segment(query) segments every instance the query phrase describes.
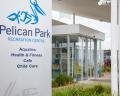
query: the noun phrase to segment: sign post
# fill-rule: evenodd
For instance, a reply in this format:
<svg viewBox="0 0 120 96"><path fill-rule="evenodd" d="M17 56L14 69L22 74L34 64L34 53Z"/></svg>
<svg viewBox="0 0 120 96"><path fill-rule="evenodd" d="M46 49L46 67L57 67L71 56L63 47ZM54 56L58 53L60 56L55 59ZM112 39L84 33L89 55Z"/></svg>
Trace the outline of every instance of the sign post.
<svg viewBox="0 0 120 96"><path fill-rule="evenodd" d="M112 92L112 96L120 96L120 0L111 0L111 24L112 38L111 43L112 47L111 51L112 49L111 54L112 52L111 58L112 62L111 67L111 84Z"/></svg>
<svg viewBox="0 0 120 96"><path fill-rule="evenodd" d="M52 48L51 43L51 36L52 38L51 28L52 24L51 23L51 5L52 1L50 0L2 0L0 4L0 56L0 96L51 96L51 59L52 57L51 52Z"/></svg>

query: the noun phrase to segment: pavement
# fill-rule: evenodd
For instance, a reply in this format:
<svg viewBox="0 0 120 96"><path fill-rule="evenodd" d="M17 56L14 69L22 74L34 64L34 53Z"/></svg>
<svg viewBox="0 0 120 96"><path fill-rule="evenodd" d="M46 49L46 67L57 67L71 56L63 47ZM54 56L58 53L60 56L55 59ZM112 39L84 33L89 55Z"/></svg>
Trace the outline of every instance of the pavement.
<svg viewBox="0 0 120 96"><path fill-rule="evenodd" d="M89 84L87 85L92 84L100 84L105 85L103 84L108 85L110 86L111 84L111 80L108 78L89 78L89 80L78 81L79 84Z"/></svg>

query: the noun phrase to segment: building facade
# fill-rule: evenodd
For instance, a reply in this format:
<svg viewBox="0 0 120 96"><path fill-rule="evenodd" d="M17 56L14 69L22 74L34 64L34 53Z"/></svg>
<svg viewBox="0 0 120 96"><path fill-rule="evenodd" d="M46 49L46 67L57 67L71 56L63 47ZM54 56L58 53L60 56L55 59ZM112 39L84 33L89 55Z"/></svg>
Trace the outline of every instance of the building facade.
<svg viewBox="0 0 120 96"><path fill-rule="evenodd" d="M96 78L100 76L100 68L102 67L103 63L103 52L101 49L101 40L102 42L105 38L105 34L84 26L82 25L78 25L72 24L74 25L58 25L53 27L53 41L52 39L53 53L52 65L53 79L61 74L67 75L77 79L78 80L85 80L91 78Z"/></svg>

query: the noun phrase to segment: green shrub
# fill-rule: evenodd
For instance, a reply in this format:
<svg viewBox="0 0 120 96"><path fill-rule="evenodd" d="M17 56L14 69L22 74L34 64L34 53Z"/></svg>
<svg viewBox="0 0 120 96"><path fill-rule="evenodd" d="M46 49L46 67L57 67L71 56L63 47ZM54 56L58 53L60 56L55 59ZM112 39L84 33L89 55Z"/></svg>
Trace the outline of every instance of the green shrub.
<svg viewBox="0 0 120 96"><path fill-rule="evenodd" d="M91 86L87 87L84 86L80 87L82 86L71 87L61 88L53 89L53 95L51 96L111 96L111 91L110 87L106 86L107 87L100 85L94 85L96 86L93 86L89 87Z"/></svg>
<svg viewBox="0 0 120 96"><path fill-rule="evenodd" d="M104 87L101 85L97 85L96 86L95 85L93 89L97 95L98 94L105 92L104 91Z"/></svg>
<svg viewBox="0 0 120 96"><path fill-rule="evenodd" d="M56 87L63 86L69 84L73 82L73 78L65 75L61 75L59 76L52 81L52 87Z"/></svg>
<svg viewBox="0 0 120 96"><path fill-rule="evenodd" d="M58 87L58 83L53 80L52 81L52 87Z"/></svg>
<svg viewBox="0 0 120 96"><path fill-rule="evenodd" d="M103 72L111 72L111 67L104 67L103 70Z"/></svg>

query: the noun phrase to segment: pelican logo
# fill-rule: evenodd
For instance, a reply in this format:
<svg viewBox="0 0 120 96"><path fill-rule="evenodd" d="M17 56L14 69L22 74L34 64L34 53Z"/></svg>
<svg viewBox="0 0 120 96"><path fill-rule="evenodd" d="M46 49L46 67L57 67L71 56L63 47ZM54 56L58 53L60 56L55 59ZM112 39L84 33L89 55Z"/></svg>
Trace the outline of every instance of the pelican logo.
<svg viewBox="0 0 120 96"><path fill-rule="evenodd" d="M18 23L19 25L20 23L27 24L35 24L39 23L39 15L46 16L46 14L43 10L38 4L37 0L29 0L31 12L30 14L28 11L23 11L19 10L17 13L13 13L6 17L11 21L13 21Z"/></svg>

